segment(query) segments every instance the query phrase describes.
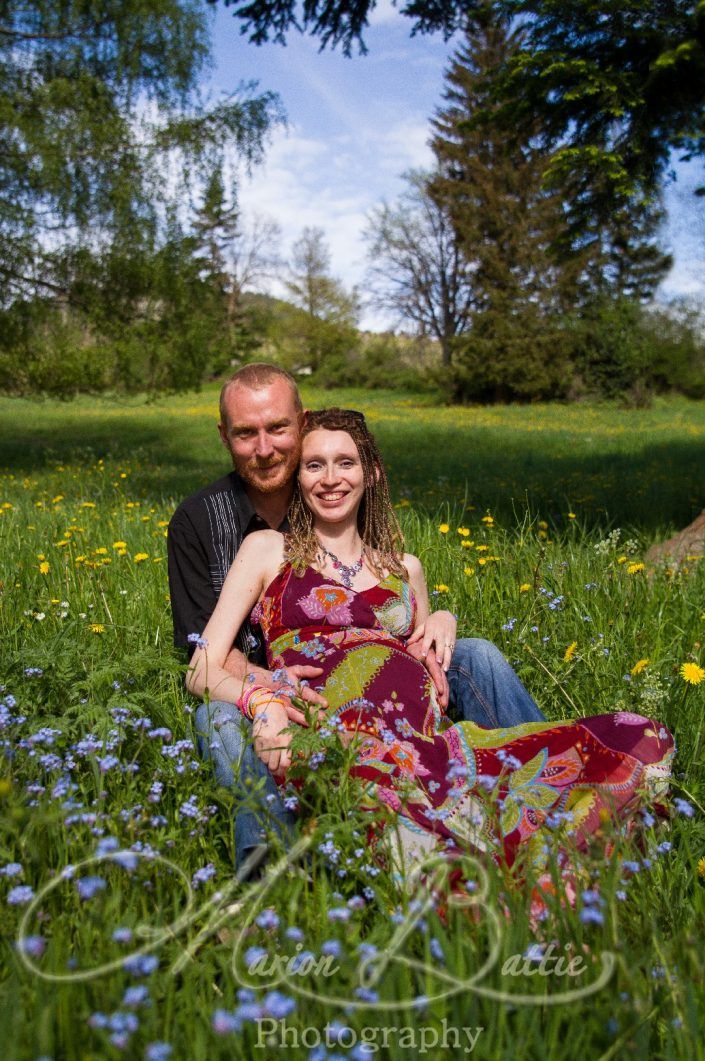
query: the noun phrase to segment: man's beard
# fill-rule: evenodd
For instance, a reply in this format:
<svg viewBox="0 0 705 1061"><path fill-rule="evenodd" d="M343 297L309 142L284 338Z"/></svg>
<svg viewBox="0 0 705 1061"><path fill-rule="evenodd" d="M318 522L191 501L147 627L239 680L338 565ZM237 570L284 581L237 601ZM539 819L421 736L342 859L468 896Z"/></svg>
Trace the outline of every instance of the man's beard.
<svg viewBox="0 0 705 1061"><path fill-rule="evenodd" d="M294 455L289 459L284 458L265 466L261 466L254 462L249 462L239 467L235 469L246 484L263 494L275 493L287 485L293 478L298 465L298 456ZM275 468L279 471L277 475L263 476L262 473Z"/></svg>

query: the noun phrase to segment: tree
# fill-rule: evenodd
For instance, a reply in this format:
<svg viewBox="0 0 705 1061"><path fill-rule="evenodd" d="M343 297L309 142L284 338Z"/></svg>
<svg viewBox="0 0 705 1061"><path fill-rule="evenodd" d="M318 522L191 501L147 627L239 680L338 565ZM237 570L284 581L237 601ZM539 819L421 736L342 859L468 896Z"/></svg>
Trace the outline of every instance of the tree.
<svg viewBox="0 0 705 1061"><path fill-rule="evenodd" d="M446 207L429 192L429 176L418 171L406 175L407 188L395 207L383 204L371 212L365 236L372 265L370 272L374 292L373 301L378 307L394 311L400 320L413 323L421 336L431 335L440 342L443 366L451 365L452 339L466 329L473 300L472 269L461 249Z"/></svg>
<svg viewBox="0 0 705 1061"><path fill-rule="evenodd" d="M259 158L267 129L279 118L277 99L270 93L255 96L252 84L207 109L200 104L195 86L208 54L207 16L196 0L7 0L0 15L0 131L4 146L0 161L0 296L6 305L16 298L64 290L57 279L64 251L77 262L73 249L80 245L95 254L117 243L136 250L164 224L165 170L181 193L186 176L231 145L250 162Z"/></svg>
<svg viewBox="0 0 705 1061"><path fill-rule="evenodd" d="M605 215L624 195L649 197L665 174L671 152L678 151L691 158L705 153L705 9L699 0L613 0L606 6L590 0L407 0L398 10L413 21L411 33L440 31L447 37L460 28L472 31L488 11L527 27L526 43L508 65L496 98L504 102L504 117L516 129L540 116L548 143L556 149L550 178L558 186L573 181L572 211L579 215L579 207ZM355 43L364 51L363 35L378 0L305 0L301 6L297 0L224 0L254 42L261 43L271 38L283 42L288 29L305 30L331 47L340 44L348 55Z"/></svg>
<svg viewBox="0 0 705 1061"><path fill-rule="evenodd" d="M356 292L348 294L330 272L330 252L326 244L324 230L314 227L306 227L292 249L292 260L286 285L295 305L304 312L300 319L300 337L314 371L321 369L324 358L333 354L339 355L346 345L356 341L355 326L359 310Z"/></svg>
<svg viewBox="0 0 705 1061"><path fill-rule="evenodd" d="M555 251L563 231L563 205L561 197L544 189L542 179L548 156L530 127L515 135L489 121L479 126L471 121L478 109L488 106L495 72L520 45L522 30L489 18L484 26L466 37L446 73L443 104L433 120L433 148L439 169L430 185L430 194L440 203L452 225L460 253L472 267L473 303L466 332L455 344L454 370L448 377L457 397L495 400L552 394L564 368L556 354L555 334L562 312L575 301L578 264L570 260L564 267Z"/></svg>

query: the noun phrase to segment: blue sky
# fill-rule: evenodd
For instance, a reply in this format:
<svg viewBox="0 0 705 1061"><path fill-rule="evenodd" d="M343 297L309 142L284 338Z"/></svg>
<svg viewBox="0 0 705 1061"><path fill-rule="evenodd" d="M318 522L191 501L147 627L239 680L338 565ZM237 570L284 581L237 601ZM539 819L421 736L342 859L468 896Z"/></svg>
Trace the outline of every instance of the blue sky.
<svg viewBox="0 0 705 1061"><path fill-rule="evenodd" d="M291 33L286 46L271 44L258 47L248 44L231 12L217 4L213 22L214 64L209 87L215 94L234 91L241 81L258 80L260 89L278 91L287 114L288 127L274 132L264 163L240 181L240 201L244 214L260 213L278 220L283 233L282 252L288 257L291 245L305 225L323 227L331 252L333 273L348 286L364 283L365 249L361 236L368 212L383 199L393 202L402 188L401 173L413 167L428 167L433 160L428 144L430 118L441 101L443 74L455 46L438 35L410 37L410 20L398 15L387 0L381 0L365 38L369 54L346 59L340 51L319 52L317 41ZM700 164L677 167L678 180L667 192L669 220L664 242L675 255L675 266L662 288L663 298L685 293L705 301L705 200L693 198L691 190L703 172ZM378 312L366 311L362 326L377 328L389 323Z"/></svg>

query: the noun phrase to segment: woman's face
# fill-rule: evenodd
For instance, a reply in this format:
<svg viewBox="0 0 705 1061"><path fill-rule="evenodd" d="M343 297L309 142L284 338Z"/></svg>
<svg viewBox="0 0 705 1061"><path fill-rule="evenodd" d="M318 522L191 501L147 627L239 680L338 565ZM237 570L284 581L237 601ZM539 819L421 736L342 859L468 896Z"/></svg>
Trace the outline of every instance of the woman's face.
<svg viewBox="0 0 705 1061"><path fill-rule="evenodd" d="M304 500L316 518L323 521L339 523L352 515L355 519L364 491L364 474L357 446L348 432L316 429L303 438L299 479Z"/></svg>

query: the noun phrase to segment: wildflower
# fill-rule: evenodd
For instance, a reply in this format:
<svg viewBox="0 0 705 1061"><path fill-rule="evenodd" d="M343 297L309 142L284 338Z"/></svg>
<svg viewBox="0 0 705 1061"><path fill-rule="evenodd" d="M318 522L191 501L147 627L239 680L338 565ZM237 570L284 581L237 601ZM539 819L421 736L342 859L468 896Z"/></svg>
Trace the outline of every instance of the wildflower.
<svg viewBox="0 0 705 1061"><path fill-rule="evenodd" d="M264 930L273 930L277 928L279 924L279 918L276 912L271 908L267 908L260 913L256 919L256 924Z"/></svg>
<svg viewBox="0 0 705 1061"><path fill-rule="evenodd" d="M576 518L576 514L573 512L568 512L567 514L567 518L572 520Z"/></svg>
<svg viewBox="0 0 705 1061"><path fill-rule="evenodd" d="M701 857L697 864L697 870L698 874L701 878L705 878L705 857Z"/></svg>
<svg viewBox="0 0 705 1061"><path fill-rule="evenodd" d="M520 587L519 592L523 594L531 590L531 585L528 583L523 583Z"/></svg>
<svg viewBox="0 0 705 1061"><path fill-rule="evenodd" d="M470 533L469 529L465 527L457 527L457 533L463 537L468 537Z"/></svg>
<svg viewBox="0 0 705 1061"><path fill-rule="evenodd" d="M135 563L139 563L144 561L149 558L148 554L143 552L139 552L134 555L133 559Z"/></svg>
<svg viewBox="0 0 705 1061"><path fill-rule="evenodd" d="M91 623L90 628L91 632L95 634L101 634L105 632L105 628L104 624L100 623Z"/></svg>
<svg viewBox="0 0 705 1061"><path fill-rule="evenodd" d="M207 648L208 643L207 639L203 638L200 633L191 633L187 635L187 640L189 643L196 644L198 648L204 649Z"/></svg>
<svg viewBox="0 0 705 1061"><path fill-rule="evenodd" d="M631 575L639 572L645 570L645 564L642 562L628 564L627 573Z"/></svg>
<svg viewBox="0 0 705 1061"><path fill-rule="evenodd" d="M674 798L674 805L678 813L690 818L694 817L694 809L689 802L681 798Z"/></svg>
<svg viewBox="0 0 705 1061"><path fill-rule="evenodd" d="M16 945L23 953L28 955L33 958L41 958L46 948L46 939L38 935L26 936Z"/></svg>
<svg viewBox="0 0 705 1061"><path fill-rule="evenodd" d="M113 548L116 549L125 549L127 544L123 541L116 541L114 542L113 543Z"/></svg>
<svg viewBox="0 0 705 1061"><path fill-rule="evenodd" d="M486 524L488 526L492 525L494 522L494 518L490 515L486 515L482 517L482 522Z"/></svg>
<svg viewBox="0 0 705 1061"><path fill-rule="evenodd" d="M471 566L466 566L464 569L464 574L467 576L472 576L475 572L475 568Z"/></svg>
<svg viewBox="0 0 705 1061"><path fill-rule="evenodd" d="M157 969L159 962L158 956L147 954L136 954L126 958L123 962L123 967L127 972L136 977L145 977L150 975Z"/></svg>
<svg viewBox="0 0 705 1061"><path fill-rule="evenodd" d="M156 1041L147 1045L145 1052L145 1061L167 1061L173 1052L173 1048L169 1043L162 1041Z"/></svg>
<svg viewBox="0 0 705 1061"><path fill-rule="evenodd" d="M643 671L650 661L649 658L643 658L639 659L631 669L630 673L632 676L636 676Z"/></svg>
<svg viewBox="0 0 705 1061"><path fill-rule="evenodd" d="M42 561L39 565L39 570L42 575L47 575L51 567L47 561Z"/></svg>
<svg viewBox="0 0 705 1061"><path fill-rule="evenodd" d="M449 524L445 523L441 523L438 528L438 531L442 534L447 534L449 531Z"/></svg>
<svg viewBox="0 0 705 1061"><path fill-rule="evenodd" d="M89 900L106 887L106 882L103 878L95 876L87 876L76 881L76 884L79 896L84 901Z"/></svg>
<svg viewBox="0 0 705 1061"><path fill-rule="evenodd" d="M148 988L144 985L135 985L137 986L128 987L125 992L122 1001L121 1005L131 1008L136 1008L149 1000L149 993Z"/></svg>
<svg viewBox="0 0 705 1061"><path fill-rule="evenodd" d="M503 630L511 632L516 624L517 620L516 618L511 618L505 623L501 625Z"/></svg>
<svg viewBox="0 0 705 1061"><path fill-rule="evenodd" d="M23 866L19 863L13 862L5 865L0 871L0 875L8 877L23 876Z"/></svg>
<svg viewBox="0 0 705 1061"><path fill-rule="evenodd" d="M476 551L480 552L489 550L489 546L485 544L480 544L475 547Z"/></svg>
<svg viewBox="0 0 705 1061"><path fill-rule="evenodd" d="M693 685L699 685L705 678L705 669L694 663L690 662L685 662L681 667L679 673L683 680L687 683Z"/></svg>
<svg viewBox="0 0 705 1061"><path fill-rule="evenodd" d="M440 593L449 592L449 587L445 584L441 583L435 585L434 588L436 592Z"/></svg>
<svg viewBox="0 0 705 1061"><path fill-rule="evenodd" d="M7 896L7 901L8 905L23 905L32 901L34 897L34 891L29 885L18 885L11 889Z"/></svg>
<svg viewBox="0 0 705 1061"><path fill-rule="evenodd" d="M573 641L566 649L564 655L564 662L570 662L574 655L577 648L577 641Z"/></svg>

